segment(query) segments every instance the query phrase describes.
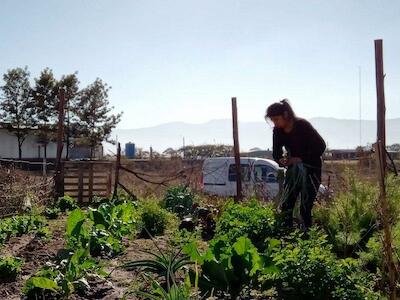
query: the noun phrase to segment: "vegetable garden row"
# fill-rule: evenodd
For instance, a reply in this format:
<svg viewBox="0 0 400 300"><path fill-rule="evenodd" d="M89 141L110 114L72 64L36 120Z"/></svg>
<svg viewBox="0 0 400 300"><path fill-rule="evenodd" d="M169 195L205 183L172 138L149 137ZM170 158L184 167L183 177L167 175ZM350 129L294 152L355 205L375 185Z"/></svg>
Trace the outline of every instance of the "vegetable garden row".
<svg viewBox="0 0 400 300"><path fill-rule="evenodd" d="M30 235L45 242L51 241L56 219L62 225L64 244L51 258L29 274L20 274L26 261L19 257L9 255L0 257L0 286L24 278L23 286L19 292L22 299L99 299L91 291L101 282L113 281L115 274L120 271L128 277L129 284L117 284L121 298L130 299L385 299L387 280L382 254L381 230L376 209L377 187L349 173L342 192L338 193L329 202L317 203L314 212L315 226L306 233L296 230L285 229L281 224L279 212L272 204L250 199L242 203L235 203L230 200L220 207L211 204L207 196L195 194L186 187L180 186L170 188L162 199L143 199L134 201L122 193L114 200L97 198L89 207L79 207L73 198L65 196L47 208L33 208L24 215L1 219L0 224L0 243L5 250L11 238ZM400 224L396 222L400 211L399 197L400 193L399 180L391 177L388 184L388 196L390 200L393 224L395 252L400 254ZM147 240L152 245L151 249L137 249L146 251L143 257L127 260L126 254L134 242L136 247ZM161 243L161 238L167 242Z"/></svg>

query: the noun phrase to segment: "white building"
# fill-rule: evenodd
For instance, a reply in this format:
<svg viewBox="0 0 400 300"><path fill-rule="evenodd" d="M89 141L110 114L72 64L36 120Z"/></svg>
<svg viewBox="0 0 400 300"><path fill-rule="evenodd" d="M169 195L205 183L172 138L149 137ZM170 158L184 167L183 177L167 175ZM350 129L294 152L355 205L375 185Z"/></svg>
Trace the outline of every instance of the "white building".
<svg viewBox="0 0 400 300"><path fill-rule="evenodd" d="M4 128L0 128L0 158L7 158L18 159L19 155L18 140L15 134L11 132ZM38 159L43 158L44 154L44 147L38 141L38 137L34 134L34 130L33 129L26 137L22 145L22 159ZM56 159L57 145L55 142L49 142L47 145L47 158L52 159ZM65 157L65 146L64 145L63 153L63 157Z"/></svg>
<svg viewBox="0 0 400 300"><path fill-rule="evenodd" d="M0 158L11 159L18 159L19 155L18 140L14 133L10 132L5 128L0 128ZM22 145L22 159L27 160L39 160L44 158L44 146L40 143L39 138L35 135L35 131L33 128L26 137ZM86 146L75 146L70 148L69 155L70 159L90 158L90 148ZM46 149L46 159L56 159L57 147L57 142L48 142ZM103 147L101 146L96 147L94 155L97 158L103 158ZM62 155L62 159L66 157L66 144L64 144Z"/></svg>

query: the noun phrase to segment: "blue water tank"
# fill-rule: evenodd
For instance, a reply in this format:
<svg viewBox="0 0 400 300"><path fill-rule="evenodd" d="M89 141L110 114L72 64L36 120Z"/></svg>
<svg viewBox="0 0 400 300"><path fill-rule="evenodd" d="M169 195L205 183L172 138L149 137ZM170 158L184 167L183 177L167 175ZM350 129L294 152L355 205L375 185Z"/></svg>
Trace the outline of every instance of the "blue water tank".
<svg viewBox="0 0 400 300"><path fill-rule="evenodd" d="M126 158L131 159L135 158L135 144L133 143L126 143L125 146L125 154Z"/></svg>

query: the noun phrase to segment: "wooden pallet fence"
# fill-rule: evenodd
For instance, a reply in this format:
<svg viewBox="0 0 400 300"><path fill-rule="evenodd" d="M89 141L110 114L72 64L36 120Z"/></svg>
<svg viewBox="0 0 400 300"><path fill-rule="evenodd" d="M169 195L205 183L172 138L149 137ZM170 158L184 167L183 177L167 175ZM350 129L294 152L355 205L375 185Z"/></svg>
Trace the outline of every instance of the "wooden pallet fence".
<svg viewBox="0 0 400 300"><path fill-rule="evenodd" d="M112 162L98 161L65 161L63 167L64 189L64 194L77 198L79 203L90 202L94 196L106 197L110 196L112 189L112 176L113 164Z"/></svg>

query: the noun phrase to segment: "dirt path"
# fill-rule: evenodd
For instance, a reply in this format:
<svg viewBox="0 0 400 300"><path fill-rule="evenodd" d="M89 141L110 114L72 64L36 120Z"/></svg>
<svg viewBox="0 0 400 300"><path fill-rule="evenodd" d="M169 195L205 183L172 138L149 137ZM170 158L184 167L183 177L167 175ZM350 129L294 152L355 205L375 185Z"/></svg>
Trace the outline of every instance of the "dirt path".
<svg viewBox="0 0 400 300"><path fill-rule="evenodd" d="M164 251L168 248L167 243L167 238L163 236L161 237L157 237L153 240L149 239L137 239L130 241L128 246L123 254L113 259L108 261L108 266L106 269L108 272L112 272L109 279L115 287L115 289L124 292L130 288L133 289L143 287L144 284L138 271L129 271L116 267L127 262L151 258L152 256L144 251L154 252L157 253L157 246ZM126 298L129 299L139 299L131 295Z"/></svg>

